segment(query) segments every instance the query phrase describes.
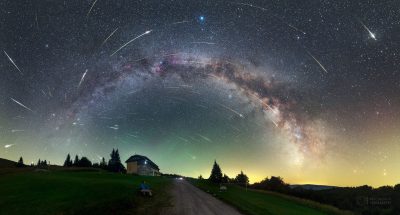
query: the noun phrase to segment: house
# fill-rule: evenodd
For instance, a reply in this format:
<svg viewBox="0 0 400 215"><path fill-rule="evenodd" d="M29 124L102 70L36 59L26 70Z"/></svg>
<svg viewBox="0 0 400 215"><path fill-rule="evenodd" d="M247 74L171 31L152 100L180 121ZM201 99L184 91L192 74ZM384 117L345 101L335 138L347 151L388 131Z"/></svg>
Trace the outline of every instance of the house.
<svg viewBox="0 0 400 215"><path fill-rule="evenodd" d="M131 156L127 161L126 159L127 167L127 173L130 174L144 175L151 176L158 176L160 175L159 168L156 164L147 157L145 156L134 154L136 155Z"/></svg>

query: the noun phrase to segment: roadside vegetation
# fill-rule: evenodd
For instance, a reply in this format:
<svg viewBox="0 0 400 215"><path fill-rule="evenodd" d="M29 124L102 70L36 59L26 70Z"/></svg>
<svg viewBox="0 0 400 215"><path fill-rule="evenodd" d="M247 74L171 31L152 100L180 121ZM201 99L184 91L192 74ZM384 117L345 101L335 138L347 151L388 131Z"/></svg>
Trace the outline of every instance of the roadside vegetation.
<svg viewBox="0 0 400 215"><path fill-rule="evenodd" d="M352 213L348 211L343 211L333 206L319 203L314 201L287 195L278 192L289 189L288 185L284 183L282 178L272 176L271 178L267 178L261 182L253 184L249 184L249 180L247 175L241 171L235 178L231 178L224 174L216 161L214 162L209 179L205 179L200 175L198 179L189 179L193 184L203 190L233 206L245 214L253 215L270 214L305 214L309 215L326 214L339 215Z"/></svg>
<svg viewBox="0 0 400 215"><path fill-rule="evenodd" d="M322 204L308 200L288 196L281 194L270 192L260 191L238 186L239 185L228 184L222 185L228 188L224 191L220 191L220 186L207 180L194 179L190 180L194 185L216 197L236 208L244 214L253 215L269 214L274 215L286 214L301 215L301 214L308 215L336 214L335 215L353 214L349 212L345 212L331 206Z"/></svg>

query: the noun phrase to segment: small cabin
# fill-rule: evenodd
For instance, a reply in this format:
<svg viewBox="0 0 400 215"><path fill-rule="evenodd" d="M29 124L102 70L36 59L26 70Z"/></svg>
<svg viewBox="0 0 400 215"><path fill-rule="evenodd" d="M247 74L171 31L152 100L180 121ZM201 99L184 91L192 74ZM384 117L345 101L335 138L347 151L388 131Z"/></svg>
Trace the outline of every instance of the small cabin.
<svg viewBox="0 0 400 215"><path fill-rule="evenodd" d="M148 176L158 176L160 175L159 168L156 164L147 157L142 155L138 155L136 154L132 156L127 160L126 159L127 167L127 173L130 174L134 174Z"/></svg>

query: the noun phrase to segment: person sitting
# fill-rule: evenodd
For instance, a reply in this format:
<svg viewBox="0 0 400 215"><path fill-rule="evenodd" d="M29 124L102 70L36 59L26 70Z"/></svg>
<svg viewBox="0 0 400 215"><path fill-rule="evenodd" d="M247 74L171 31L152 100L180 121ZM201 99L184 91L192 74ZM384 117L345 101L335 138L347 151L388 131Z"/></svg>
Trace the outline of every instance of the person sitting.
<svg viewBox="0 0 400 215"><path fill-rule="evenodd" d="M152 196L152 191L150 187L146 182L147 181L143 181L140 185L140 189L139 187L141 193L143 193L141 194L145 196L147 195Z"/></svg>

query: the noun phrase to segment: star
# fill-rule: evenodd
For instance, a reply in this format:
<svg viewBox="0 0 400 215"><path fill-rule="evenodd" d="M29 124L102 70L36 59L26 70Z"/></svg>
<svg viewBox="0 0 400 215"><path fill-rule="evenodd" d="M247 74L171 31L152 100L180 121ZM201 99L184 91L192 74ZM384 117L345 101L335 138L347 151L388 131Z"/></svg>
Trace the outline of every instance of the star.
<svg viewBox="0 0 400 215"><path fill-rule="evenodd" d="M198 17L198 19L200 23L204 23L206 18L204 17L206 16L202 15Z"/></svg>

